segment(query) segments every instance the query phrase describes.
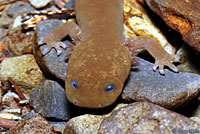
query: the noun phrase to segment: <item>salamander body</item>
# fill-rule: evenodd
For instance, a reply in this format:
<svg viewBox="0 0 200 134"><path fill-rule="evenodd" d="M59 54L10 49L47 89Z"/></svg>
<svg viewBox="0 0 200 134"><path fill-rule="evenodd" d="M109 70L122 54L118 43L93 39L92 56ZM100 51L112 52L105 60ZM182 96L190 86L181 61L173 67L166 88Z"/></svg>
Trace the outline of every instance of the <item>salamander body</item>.
<svg viewBox="0 0 200 134"><path fill-rule="evenodd" d="M66 94L68 99L73 103L79 106L84 107L89 107L96 108L108 106L114 102L120 94L122 90L124 83L128 76L130 71L131 63L131 58L129 50L122 46L124 42L123 31L123 2L120 0L75 0L75 9L77 21L79 26L81 30L81 40L76 45L69 59L68 72L66 83Z"/></svg>
<svg viewBox="0 0 200 134"><path fill-rule="evenodd" d="M55 29L44 39L42 43L47 43L47 53L53 47L57 50L57 54L61 53L60 46L65 46L59 41L68 34L74 40L76 44L73 48L68 64L68 72L66 82L66 95L69 101L78 106L90 108L99 108L111 105L118 97L123 89L124 83L129 74L132 62L134 58L132 56L134 51L130 51L130 48L135 49L144 48L148 50L151 55L155 58L155 64L153 68L155 70L159 67L160 74L164 74L163 66L167 66L177 73L178 69L171 63L177 60L166 52L154 39L147 37L140 37L133 39L124 40L123 31L123 0L75 0L75 8L76 18L78 25L73 22L67 22L62 24Z"/></svg>

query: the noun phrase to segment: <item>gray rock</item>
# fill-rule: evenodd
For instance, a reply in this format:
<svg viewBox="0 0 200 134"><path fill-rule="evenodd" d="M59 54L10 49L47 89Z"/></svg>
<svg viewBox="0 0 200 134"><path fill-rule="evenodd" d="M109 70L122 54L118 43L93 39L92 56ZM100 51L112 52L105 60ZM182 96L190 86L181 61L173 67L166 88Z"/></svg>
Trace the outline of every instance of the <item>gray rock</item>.
<svg viewBox="0 0 200 134"><path fill-rule="evenodd" d="M51 50L48 54L44 55L41 54L46 46L47 45L37 46L39 45L34 45L33 52L37 62L40 66L45 74L47 74L47 76L53 76L57 78L62 80L64 82L66 78L67 74L67 63L66 59L68 59L63 55L66 55L64 54L70 50L67 49L61 49L63 50L61 55L59 56L57 56L55 49L51 49ZM62 21L60 20L44 20L46 21L42 21L37 24L36 33L37 31L38 42L39 42L44 39L45 36L52 30L62 23ZM67 45L67 44L71 44L70 42L66 40L64 43Z"/></svg>
<svg viewBox="0 0 200 134"><path fill-rule="evenodd" d="M33 56L33 55L28 54L30 55L25 55L9 58L6 59L1 62L0 67L0 81L5 82L7 81L8 77L12 78L18 86L23 88L25 89L29 88L33 88L35 87L44 79L43 74L40 69L35 60Z"/></svg>
<svg viewBox="0 0 200 134"><path fill-rule="evenodd" d="M109 117L105 118L103 122L101 124L98 134L131 134L135 133L146 134L169 134L176 133L182 131L187 131L192 130L199 131L200 125L196 122L188 118L176 113L163 108L154 104L146 102L135 102L137 103L128 104L130 105L121 108L113 112Z"/></svg>
<svg viewBox="0 0 200 134"><path fill-rule="evenodd" d="M27 13L36 11L30 4L20 5L21 4L16 4L16 6L12 8L9 8L8 12L7 12L9 16L14 17L12 16L17 16L18 15Z"/></svg>
<svg viewBox="0 0 200 134"><path fill-rule="evenodd" d="M68 9L70 8L74 8L74 0L68 0L68 1L64 7Z"/></svg>
<svg viewBox="0 0 200 134"><path fill-rule="evenodd" d="M45 81L41 82L39 86L35 88L32 89L31 99L30 100L30 105L35 108L33 109L38 113L39 113L45 117L48 117L53 118L59 120L68 120L70 116L69 113L69 104L67 99L66 98L65 91L57 82L49 80L43 80Z"/></svg>
<svg viewBox="0 0 200 134"><path fill-rule="evenodd" d="M122 99L127 100L146 101L151 102L162 106L168 108L175 108L181 106L186 103L188 102L196 96L200 91L200 76L196 74L188 73L175 73L169 70L165 69L165 76L160 75L158 72L154 72L152 68L153 64L150 63L141 59L140 59L138 65L134 67L136 71L131 71L129 79L128 79L122 94Z"/></svg>

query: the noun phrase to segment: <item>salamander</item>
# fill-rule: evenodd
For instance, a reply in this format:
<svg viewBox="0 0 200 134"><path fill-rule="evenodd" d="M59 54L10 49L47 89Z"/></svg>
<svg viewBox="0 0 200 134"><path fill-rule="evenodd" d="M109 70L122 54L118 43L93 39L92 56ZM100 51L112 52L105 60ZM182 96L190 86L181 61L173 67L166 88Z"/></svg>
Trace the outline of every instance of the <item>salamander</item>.
<svg viewBox="0 0 200 134"><path fill-rule="evenodd" d="M133 55L135 49L145 48L155 59L155 64L152 68L155 70L159 68L160 73L164 74L163 66L167 66L177 73L178 69L172 63L177 60L165 51L154 39L147 37L140 37L129 39L125 39L123 33L123 4L124 4L123 0L75 0L75 11L77 24L71 21L61 24L45 37L42 43L47 43L47 47L46 54L53 47L56 49L58 54L60 54L60 46L64 47L60 40L68 34L73 39L76 44L73 48L68 63L68 70L66 81L66 96L70 102L78 106L88 108L100 108L108 106L115 102L122 91L125 81L129 75L132 63L136 59Z"/></svg>

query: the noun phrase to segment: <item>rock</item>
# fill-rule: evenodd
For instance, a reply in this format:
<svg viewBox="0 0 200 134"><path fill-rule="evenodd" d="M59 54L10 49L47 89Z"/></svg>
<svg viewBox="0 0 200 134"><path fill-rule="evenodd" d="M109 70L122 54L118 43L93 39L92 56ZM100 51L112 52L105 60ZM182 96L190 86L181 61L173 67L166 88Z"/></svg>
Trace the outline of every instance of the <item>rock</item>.
<svg viewBox="0 0 200 134"><path fill-rule="evenodd" d="M153 104L146 102L135 102L137 103L128 104L130 105L121 108L115 111L101 123L100 129L98 130L98 134L117 134L115 133L124 134L129 134L138 133L143 134L152 133L161 134L172 133L176 133L176 131L183 130L183 131L191 129L195 130L200 128L200 124L199 124L192 120L188 118L176 113L163 108L154 104Z"/></svg>
<svg viewBox="0 0 200 134"><path fill-rule="evenodd" d="M195 97L200 91L200 76L196 74L188 73L175 73L169 70L165 69L165 76L161 75L157 72L154 72L152 68L153 66L152 64L142 59L139 59L139 64L133 68L128 79L124 89L122 93L122 97L124 100L133 101L133 100L140 101L146 101L151 102L157 104L166 108L174 108L179 107L185 104Z"/></svg>
<svg viewBox="0 0 200 134"><path fill-rule="evenodd" d="M191 117L189 118L195 121L200 124L200 117Z"/></svg>
<svg viewBox="0 0 200 134"><path fill-rule="evenodd" d="M36 8L42 8L48 5L52 0L28 0L31 4L33 6Z"/></svg>
<svg viewBox="0 0 200 134"><path fill-rule="evenodd" d="M66 50L62 49L63 50L61 55L59 56L57 56L55 49L51 49L51 50L48 54L44 55L42 55L43 50L46 48L46 45L38 46L39 45L34 45L33 52L37 62L40 66L44 73L48 76L52 77L52 76L62 80L64 82L65 82L67 74L67 68L66 57L64 56L66 52L70 51L67 48ZM42 41L47 34L52 30L62 23L62 21L60 20L46 20L38 23L37 26L36 31L38 39L38 42ZM67 40L63 43L68 44L72 44Z"/></svg>
<svg viewBox="0 0 200 134"><path fill-rule="evenodd" d="M11 23L12 23L13 19L9 18L6 19L5 17L4 19L0 19L0 28L8 28Z"/></svg>
<svg viewBox="0 0 200 134"><path fill-rule="evenodd" d="M35 115L30 118L18 123L16 127L10 129L7 133L8 134L56 134L56 133L53 129L53 128L48 122L45 118L39 115Z"/></svg>
<svg viewBox="0 0 200 134"><path fill-rule="evenodd" d="M63 134L66 124L66 122L57 122L59 121L54 122L50 121L49 123L56 128L61 131L62 134Z"/></svg>
<svg viewBox="0 0 200 134"><path fill-rule="evenodd" d="M194 117L199 117L200 119L200 104L196 109L193 114Z"/></svg>
<svg viewBox="0 0 200 134"><path fill-rule="evenodd" d="M194 51L187 47L181 47L177 52L177 56L180 57L181 61L181 64L179 65L178 66L179 71L182 72L189 72L193 73L200 74L200 69L199 71L200 65L200 63L195 61L197 60L195 59L199 59L200 58L200 54L195 52Z"/></svg>
<svg viewBox="0 0 200 134"><path fill-rule="evenodd" d="M41 114L42 116L47 117L53 118L59 120L67 120L70 118L69 111L69 104L67 99L66 98L65 91L57 82L49 80L43 80L45 81L41 82L39 86L35 88L32 89L32 93L30 99L30 104L34 109L36 112Z"/></svg>
<svg viewBox="0 0 200 134"><path fill-rule="evenodd" d="M27 89L28 88L33 88L37 86L44 78L42 73L35 60L33 56L31 55L21 55L23 56L11 57L13 58L8 58L2 61L0 65L0 79L2 82L6 82L8 78L9 77L13 79L16 84L20 87Z"/></svg>
<svg viewBox="0 0 200 134"><path fill-rule="evenodd" d="M7 46L8 45L6 45L2 43L0 43L0 58L4 58L5 57L6 58L7 56L7 58L12 56L12 54L9 50Z"/></svg>
<svg viewBox="0 0 200 134"><path fill-rule="evenodd" d="M3 28L0 28L0 37L1 39L8 30ZM0 42L1 43L2 43L2 39Z"/></svg>
<svg viewBox="0 0 200 134"><path fill-rule="evenodd" d="M37 11L29 4L25 4L23 5L19 4L15 4L15 7L9 8L7 14L8 12L8 15L12 17L15 16L16 16L27 13L33 12Z"/></svg>
<svg viewBox="0 0 200 134"><path fill-rule="evenodd" d="M20 100L19 96L15 93L13 92L7 92L7 93L3 95L2 102L3 105L6 105L4 107L5 109L3 110L8 109L16 109L20 110L20 114L22 111L21 112L22 108L21 110L22 107L18 105L18 104L15 100L15 99L19 99Z"/></svg>
<svg viewBox="0 0 200 134"><path fill-rule="evenodd" d="M21 117L18 115L13 114L4 112L0 112L0 120L2 117L2 119L15 120L21 120Z"/></svg>
<svg viewBox="0 0 200 134"><path fill-rule="evenodd" d="M0 109L1 111L2 103L2 99L3 89L1 88L3 88L1 84L1 80L0 82Z"/></svg>
<svg viewBox="0 0 200 134"><path fill-rule="evenodd" d="M168 41L168 40L165 36L161 31L157 25L152 21L152 17L150 13L149 14L149 10L146 5L145 5L143 0L124 0L124 34L125 38L132 38L136 36L145 36L150 37L156 40L158 44L162 46L169 54L174 54L174 48Z"/></svg>
<svg viewBox="0 0 200 134"><path fill-rule="evenodd" d="M200 24L200 13L199 15L200 9L200 4L199 0L185 0L187 1L181 0L145 0L149 7L155 12L173 29L179 32L182 36L184 41L193 47L198 51L200 52L200 37L199 39L200 33L200 28L199 30Z"/></svg>
<svg viewBox="0 0 200 134"><path fill-rule="evenodd" d="M65 8L69 9L70 8L74 8L74 0L68 0L64 2L66 2L66 3L64 7Z"/></svg>
<svg viewBox="0 0 200 134"><path fill-rule="evenodd" d="M63 134L97 134L97 130L99 129L100 124L105 117L103 116L95 115L91 115L87 114L82 116L76 117L72 119L67 122L66 127Z"/></svg>
<svg viewBox="0 0 200 134"><path fill-rule="evenodd" d="M110 113L102 115L97 115L87 114L83 115L70 119L67 123L63 134L97 134L97 130L99 129L100 124L104 118L109 117L112 112L122 107L126 106L126 104L118 104Z"/></svg>
<svg viewBox="0 0 200 134"><path fill-rule="evenodd" d="M10 30L9 34L9 38L10 38L8 46L12 53L17 56L24 54L31 54L32 52L32 47L34 44L36 39L35 34L34 32L23 33L21 30L21 28L17 27L18 28L14 28Z"/></svg>

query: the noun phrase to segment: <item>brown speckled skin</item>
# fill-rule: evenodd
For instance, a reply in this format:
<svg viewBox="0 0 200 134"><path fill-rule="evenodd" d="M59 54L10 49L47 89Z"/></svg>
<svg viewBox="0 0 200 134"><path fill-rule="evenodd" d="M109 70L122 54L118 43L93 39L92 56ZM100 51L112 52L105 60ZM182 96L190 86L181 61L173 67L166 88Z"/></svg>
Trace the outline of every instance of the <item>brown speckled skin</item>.
<svg viewBox="0 0 200 134"><path fill-rule="evenodd" d="M69 101L75 104L82 107L93 108L98 108L107 106L113 103L117 99L121 92L125 81L129 75L131 64L131 59L129 51L122 45L124 41L123 34L123 0L75 0L75 7L76 17L81 30L81 39L83 40L77 42L74 48L68 63L68 73L66 83L66 94ZM115 84L115 89L110 92L105 92L104 89L110 84ZM71 85L72 80L75 80L78 84L78 89L74 89Z"/></svg>

